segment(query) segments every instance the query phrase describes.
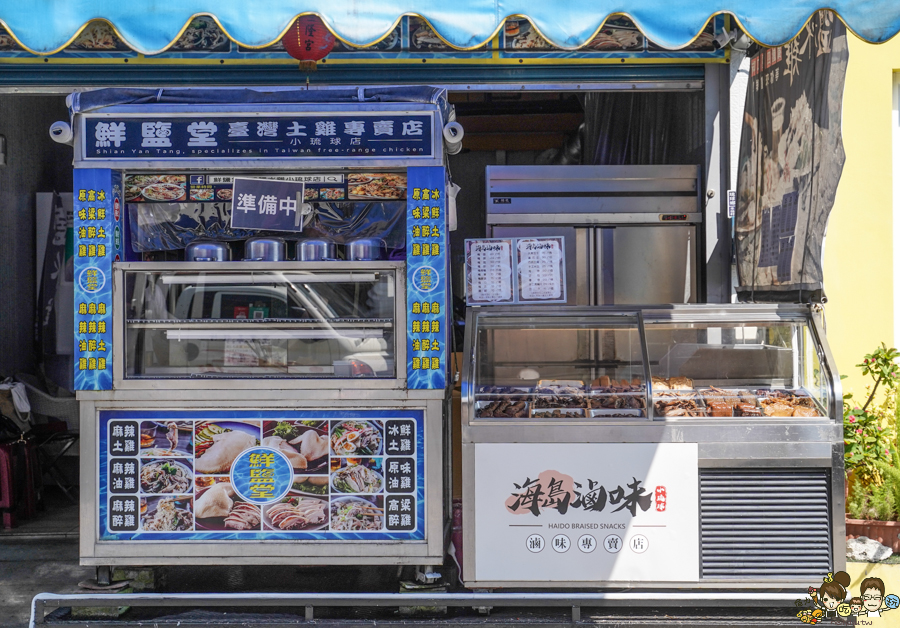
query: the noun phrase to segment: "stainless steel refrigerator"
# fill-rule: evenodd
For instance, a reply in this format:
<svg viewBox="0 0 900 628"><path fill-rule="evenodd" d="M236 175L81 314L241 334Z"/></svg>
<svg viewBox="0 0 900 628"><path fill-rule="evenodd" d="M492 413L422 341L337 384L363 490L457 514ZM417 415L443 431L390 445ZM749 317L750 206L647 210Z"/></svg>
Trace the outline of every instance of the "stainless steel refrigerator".
<svg viewBox="0 0 900 628"><path fill-rule="evenodd" d="M568 305L691 303L704 301L698 292L702 270L701 244L702 202L699 165L665 165L661 166L488 166L486 174L487 237L564 236L565 242Z"/></svg>

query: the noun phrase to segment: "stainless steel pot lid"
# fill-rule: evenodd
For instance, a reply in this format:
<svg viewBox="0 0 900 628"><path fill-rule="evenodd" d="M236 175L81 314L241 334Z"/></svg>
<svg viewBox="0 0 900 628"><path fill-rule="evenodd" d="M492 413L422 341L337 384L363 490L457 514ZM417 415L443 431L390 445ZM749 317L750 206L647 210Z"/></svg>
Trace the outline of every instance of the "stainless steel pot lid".
<svg viewBox="0 0 900 628"><path fill-rule="evenodd" d="M286 258L286 244L284 239L273 237L255 237L249 239L245 242L244 253L244 261L284 261Z"/></svg>
<svg viewBox="0 0 900 628"><path fill-rule="evenodd" d="M185 257L186 261L229 261L231 258L231 252L230 248L227 244L219 242L207 240L197 240L189 244L185 249Z"/></svg>
<svg viewBox="0 0 900 628"><path fill-rule="evenodd" d="M374 238L364 238L351 241L348 245L348 259L352 261L362 261L381 260L385 258L386 254L386 247L385 243L382 239Z"/></svg>
<svg viewBox="0 0 900 628"><path fill-rule="evenodd" d="M320 261L337 259L335 243L328 240L318 239L300 240L297 245L297 259L301 261Z"/></svg>

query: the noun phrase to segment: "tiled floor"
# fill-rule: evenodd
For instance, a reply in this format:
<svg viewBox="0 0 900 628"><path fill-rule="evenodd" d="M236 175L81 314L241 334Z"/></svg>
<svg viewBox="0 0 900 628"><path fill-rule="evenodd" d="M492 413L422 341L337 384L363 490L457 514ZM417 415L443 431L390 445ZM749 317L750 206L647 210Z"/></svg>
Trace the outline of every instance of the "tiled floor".
<svg viewBox="0 0 900 628"><path fill-rule="evenodd" d="M78 505L70 502L56 489L47 489L45 493L45 509L32 519L22 521L18 527L8 530L0 530L0 628L21 628L29 624L31 599L38 592L73 593L78 591L77 582L95 577L93 568L79 566L78 553Z"/></svg>
<svg viewBox="0 0 900 628"><path fill-rule="evenodd" d="M44 489L44 510L38 512L36 517L19 521L16 527L9 529L0 529L0 540L12 538L46 538L73 539L77 540L79 515L78 504L70 502L56 487Z"/></svg>

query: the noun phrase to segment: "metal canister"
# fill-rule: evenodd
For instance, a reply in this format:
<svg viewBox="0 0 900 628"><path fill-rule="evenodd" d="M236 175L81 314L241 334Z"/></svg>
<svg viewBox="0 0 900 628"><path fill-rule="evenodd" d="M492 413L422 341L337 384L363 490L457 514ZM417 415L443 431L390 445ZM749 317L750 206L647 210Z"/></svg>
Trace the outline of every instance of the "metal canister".
<svg viewBox="0 0 900 628"><path fill-rule="evenodd" d="M218 262L231 260L231 251L229 246L224 243L208 240L197 240L190 243L185 249L185 261L214 261Z"/></svg>
<svg viewBox="0 0 900 628"><path fill-rule="evenodd" d="M352 261L364 261L381 260L385 258L386 254L386 246L384 240L376 238L363 238L349 242L348 247L348 259Z"/></svg>
<svg viewBox="0 0 900 628"><path fill-rule="evenodd" d="M273 237L255 237L249 239L245 242L244 253L244 261L284 261L286 258L286 244L284 239Z"/></svg>
<svg viewBox="0 0 900 628"><path fill-rule="evenodd" d="M317 261L332 260L336 259L336 247L335 243L328 240L320 239L312 239L308 240L302 240L297 243L297 259L300 261Z"/></svg>

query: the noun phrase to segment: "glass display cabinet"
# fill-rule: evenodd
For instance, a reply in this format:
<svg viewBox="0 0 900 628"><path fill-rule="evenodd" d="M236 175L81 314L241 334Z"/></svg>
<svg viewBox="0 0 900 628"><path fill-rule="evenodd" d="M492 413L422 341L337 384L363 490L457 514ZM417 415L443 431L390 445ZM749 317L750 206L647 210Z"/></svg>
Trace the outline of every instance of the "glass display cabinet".
<svg viewBox="0 0 900 628"><path fill-rule="evenodd" d="M384 262L377 265L362 262L286 263L273 271L270 266L242 262L239 273L233 263L124 263L117 266L116 279L122 287L125 345L122 369L116 371L126 380L166 379L271 378L353 378L396 379L398 347L396 332L403 305L397 297L398 282L404 281L402 263Z"/></svg>
<svg viewBox="0 0 900 628"><path fill-rule="evenodd" d="M585 314L544 318L533 316L492 316L478 322L474 338L473 391L475 420L500 419L648 419L647 370L639 313Z"/></svg>
<svg viewBox="0 0 900 628"><path fill-rule="evenodd" d="M821 313L806 306L730 304L632 307L480 307L468 309L463 365L462 412L463 504L465 560L463 580L469 587L605 587L705 589L713 597L730 588L774 590L807 587L811 578L845 568L841 385L820 326Z"/></svg>

